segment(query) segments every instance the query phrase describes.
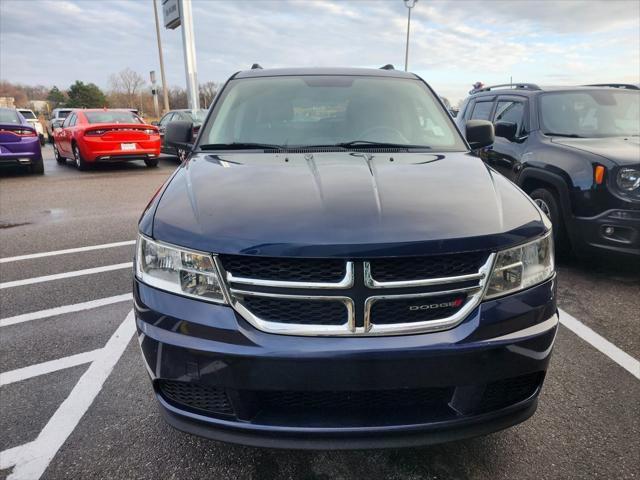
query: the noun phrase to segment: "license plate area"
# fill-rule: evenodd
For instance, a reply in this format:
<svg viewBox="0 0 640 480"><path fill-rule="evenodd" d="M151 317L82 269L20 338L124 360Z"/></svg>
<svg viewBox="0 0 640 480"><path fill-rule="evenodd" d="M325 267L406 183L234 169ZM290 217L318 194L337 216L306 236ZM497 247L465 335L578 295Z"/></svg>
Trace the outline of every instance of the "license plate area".
<svg viewBox="0 0 640 480"><path fill-rule="evenodd" d="M137 149L136 148L136 144L134 143L122 143L121 146L121 150L125 151L129 151Z"/></svg>

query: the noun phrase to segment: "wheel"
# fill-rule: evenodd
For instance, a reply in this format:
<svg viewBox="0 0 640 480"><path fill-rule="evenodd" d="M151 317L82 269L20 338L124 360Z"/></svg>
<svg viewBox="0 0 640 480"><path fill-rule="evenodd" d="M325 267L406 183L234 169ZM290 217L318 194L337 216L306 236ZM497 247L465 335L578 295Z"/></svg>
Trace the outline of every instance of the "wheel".
<svg viewBox="0 0 640 480"><path fill-rule="evenodd" d="M78 170L83 171L87 170L88 169L88 165L87 163L82 157L78 147L75 143L73 146L74 160L76 166Z"/></svg>
<svg viewBox="0 0 640 480"><path fill-rule="evenodd" d="M177 149L176 150L176 155L178 159L181 163L185 161L187 156L187 151L183 149L179 148Z"/></svg>
<svg viewBox="0 0 640 480"><path fill-rule="evenodd" d="M65 164L66 162L66 158L61 156L54 142L53 147L54 157L57 163L60 164Z"/></svg>
<svg viewBox="0 0 640 480"><path fill-rule="evenodd" d="M31 165L30 166L30 173L40 175L44 174L44 163L42 158L40 158L37 162Z"/></svg>
<svg viewBox="0 0 640 480"><path fill-rule="evenodd" d="M145 165L150 168L154 168L158 166L159 161L157 157L155 158L148 158L144 159Z"/></svg>
<svg viewBox="0 0 640 480"><path fill-rule="evenodd" d="M556 251L564 253L569 250L569 243L565 225L563 219L561 207L554 193L546 188L538 188L530 193L530 196L543 213L550 219L553 226L553 230L554 242L556 247Z"/></svg>

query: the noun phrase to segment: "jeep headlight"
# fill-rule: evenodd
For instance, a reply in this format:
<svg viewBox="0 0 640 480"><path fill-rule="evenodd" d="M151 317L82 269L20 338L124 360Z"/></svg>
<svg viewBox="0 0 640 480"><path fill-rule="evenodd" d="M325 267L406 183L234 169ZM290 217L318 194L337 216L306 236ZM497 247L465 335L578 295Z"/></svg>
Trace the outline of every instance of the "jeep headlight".
<svg viewBox="0 0 640 480"><path fill-rule="evenodd" d="M543 237L520 246L498 252L484 298L492 298L516 292L538 284L552 277L555 270L554 261L553 238L550 232Z"/></svg>
<svg viewBox="0 0 640 480"><path fill-rule="evenodd" d="M136 262L136 275L139 280L153 287L173 293L212 302L226 303L217 269L210 254L188 250L182 248L159 243L141 235L138 239Z"/></svg>
<svg viewBox="0 0 640 480"><path fill-rule="evenodd" d="M640 191L640 169L636 168L621 168L618 172L616 179L617 186L624 192L632 192L638 190Z"/></svg>

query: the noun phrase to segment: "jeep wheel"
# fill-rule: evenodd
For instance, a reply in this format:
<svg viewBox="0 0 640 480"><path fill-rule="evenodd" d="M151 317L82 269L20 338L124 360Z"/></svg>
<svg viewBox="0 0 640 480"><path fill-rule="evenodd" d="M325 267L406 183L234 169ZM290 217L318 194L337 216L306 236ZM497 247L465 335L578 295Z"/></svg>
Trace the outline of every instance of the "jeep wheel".
<svg viewBox="0 0 640 480"><path fill-rule="evenodd" d="M530 196L543 213L551 220L553 227L553 233L556 250L563 253L569 251L569 243L560 205L554 194L545 188L539 188L530 193Z"/></svg>
<svg viewBox="0 0 640 480"><path fill-rule="evenodd" d="M87 162L82 158L81 154L77 145L73 145L74 162L78 170L83 171L87 170L88 166Z"/></svg>

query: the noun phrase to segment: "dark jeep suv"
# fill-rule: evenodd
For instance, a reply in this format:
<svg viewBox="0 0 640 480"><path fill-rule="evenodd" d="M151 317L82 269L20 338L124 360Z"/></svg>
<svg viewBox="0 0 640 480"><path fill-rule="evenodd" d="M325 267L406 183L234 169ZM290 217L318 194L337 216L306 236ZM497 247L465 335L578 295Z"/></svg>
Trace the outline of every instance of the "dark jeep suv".
<svg viewBox="0 0 640 480"><path fill-rule="evenodd" d="M521 187L553 221L556 243L561 250L571 247L579 254L598 250L640 256L640 91L636 85L621 84L544 88L531 84L512 84L483 88L469 97L462 106L457 122L461 129L470 118L494 121L496 139L494 144L478 151L485 162Z"/></svg>
<svg viewBox="0 0 640 480"><path fill-rule="evenodd" d="M190 151L187 159L157 193L140 219L134 282L135 311L141 349L162 413L170 424L182 430L220 440L262 446L300 448L359 448L425 444L487 433L519 423L534 413L558 326L553 246L549 220L521 190L476 158L432 89L416 75L387 69L296 69L264 70L257 68L232 75L215 100L193 146L189 122L171 122L166 130L167 142ZM466 130L475 149L493 142L493 126L487 122L472 122Z"/></svg>

